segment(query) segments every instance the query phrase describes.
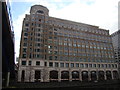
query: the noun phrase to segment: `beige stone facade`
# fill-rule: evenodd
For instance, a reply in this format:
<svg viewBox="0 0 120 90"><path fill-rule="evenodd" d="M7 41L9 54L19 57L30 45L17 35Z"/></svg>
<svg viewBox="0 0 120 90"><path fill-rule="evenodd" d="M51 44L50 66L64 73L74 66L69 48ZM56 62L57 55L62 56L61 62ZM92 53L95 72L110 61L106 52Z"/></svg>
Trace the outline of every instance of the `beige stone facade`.
<svg viewBox="0 0 120 90"><path fill-rule="evenodd" d="M25 16L23 23L20 49L19 62L18 81L21 82L21 81L28 82L43 82L58 81L67 80L71 81L75 80L82 81L88 81L103 80L118 79L118 65L115 61L114 58L114 54L113 47L110 35L108 30L101 29L97 26L90 25L61 19L52 17L49 16L49 11L46 7L39 5L35 5L31 7L30 14Z"/></svg>

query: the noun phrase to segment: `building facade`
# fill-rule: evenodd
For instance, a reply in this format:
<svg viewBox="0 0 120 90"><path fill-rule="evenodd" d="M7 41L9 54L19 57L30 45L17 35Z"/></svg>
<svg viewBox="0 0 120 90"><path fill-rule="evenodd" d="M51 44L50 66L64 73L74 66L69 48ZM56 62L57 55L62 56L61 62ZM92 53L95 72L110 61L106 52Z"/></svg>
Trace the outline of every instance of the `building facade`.
<svg viewBox="0 0 120 90"><path fill-rule="evenodd" d="M117 31L112 34L111 34L113 46L114 48L114 53L116 61L117 62L118 62L119 76L120 78L120 30Z"/></svg>
<svg viewBox="0 0 120 90"><path fill-rule="evenodd" d="M15 66L14 57L15 57L14 50L14 32L12 22L11 12L10 10L11 8L8 0L4 0L4 2L0 1L0 6L2 6L2 14L1 12L2 16L2 31L1 29L2 33L2 74L1 72L2 76L2 86L4 87L9 86L9 83L11 83L13 79L14 81L15 79L15 71L14 64Z"/></svg>
<svg viewBox="0 0 120 90"><path fill-rule="evenodd" d="M76 80L80 81L109 80L114 79L118 79L118 65L115 61L114 56L114 52L111 37L108 30L100 29L99 27L91 25L80 23L62 19L57 18L49 16L49 10L45 7L41 5L35 5L33 6L32 6L30 11L30 15L26 15L23 21L22 31L21 38L20 47L18 75L18 81L21 82L21 81L26 82L39 82L62 81L66 80L71 81Z"/></svg>

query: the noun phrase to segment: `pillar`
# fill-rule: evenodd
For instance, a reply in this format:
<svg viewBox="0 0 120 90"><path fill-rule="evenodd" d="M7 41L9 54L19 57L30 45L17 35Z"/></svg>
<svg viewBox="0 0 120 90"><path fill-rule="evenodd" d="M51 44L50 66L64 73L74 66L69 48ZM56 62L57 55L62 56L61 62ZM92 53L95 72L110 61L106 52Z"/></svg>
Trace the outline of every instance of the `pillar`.
<svg viewBox="0 0 120 90"><path fill-rule="evenodd" d="M106 75L106 71L104 71L104 79L106 80L107 79Z"/></svg>
<svg viewBox="0 0 120 90"><path fill-rule="evenodd" d="M112 79L114 79L113 75L113 71L111 71L111 75Z"/></svg>
<svg viewBox="0 0 120 90"><path fill-rule="evenodd" d="M79 70L79 80L82 81L82 77L81 70Z"/></svg>
<svg viewBox="0 0 120 90"><path fill-rule="evenodd" d="M97 69L96 73L97 81L98 79L98 71Z"/></svg>
<svg viewBox="0 0 120 90"><path fill-rule="evenodd" d="M90 69L89 71L88 69L88 81L92 80L91 79Z"/></svg>
<svg viewBox="0 0 120 90"><path fill-rule="evenodd" d="M69 81L72 81L72 72L73 71L69 70Z"/></svg>
<svg viewBox="0 0 120 90"><path fill-rule="evenodd" d="M58 74L58 82L61 82L61 71L59 69Z"/></svg>
<svg viewBox="0 0 120 90"><path fill-rule="evenodd" d="M32 70L31 73L31 82L34 82L35 74L35 70Z"/></svg>
<svg viewBox="0 0 120 90"><path fill-rule="evenodd" d="M21 72L23 71L19 70L18 71L18 82L21 82Z"/></svg>

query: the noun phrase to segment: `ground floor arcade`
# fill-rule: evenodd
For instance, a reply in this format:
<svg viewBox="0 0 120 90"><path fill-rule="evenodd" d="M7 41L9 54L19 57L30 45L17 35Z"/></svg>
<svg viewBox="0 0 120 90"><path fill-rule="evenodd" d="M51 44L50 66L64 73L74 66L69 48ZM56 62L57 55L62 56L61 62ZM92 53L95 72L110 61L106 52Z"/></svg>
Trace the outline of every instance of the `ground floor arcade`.
<svg viewBox="0 0 120 90"><path fill-rule="evenodd" d="M63 68L35 68L33 67L29 69L28 68L27 66L26 68L24 68L18 71L18 81L21 82L43 82L58 81L58 82L63 81L89 81L104 80L118 79L119 75L118 74L118 70L116 69L75 69L65 68L67 69Z"/></svg>

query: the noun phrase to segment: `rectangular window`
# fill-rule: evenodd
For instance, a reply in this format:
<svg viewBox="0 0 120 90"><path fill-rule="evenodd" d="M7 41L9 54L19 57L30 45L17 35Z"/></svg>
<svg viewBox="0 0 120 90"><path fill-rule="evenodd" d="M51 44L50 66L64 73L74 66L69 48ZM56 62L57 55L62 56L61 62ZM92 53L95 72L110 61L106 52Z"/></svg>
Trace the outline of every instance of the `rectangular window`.
<svg viewBox="0 0 120 90"><path fill-rule="evenodd" d="M28 33L24 33L24 36L28 36Z"/></svg>
<svg viewBox="0 0 120 90"><path fill-rule="evenodd" d="M52 56L49 56L49 60L52 60Z"/></svg>
<svg viewBox="0 0 120 90"><path fill-rule="evenodd" d="M55 61L55 67L58 67L59 66L57 61L56 63Z"/></svg>
<svg viewBox="0 0 120 90"><path fill-rule="evenodd" d="M26 61L22 61L22 65L26 65Z"/></svg>
<svg viewBox="0 0 120 90"><path fill-rule="evenodd" d="M27 46L27 43L24 43L23 46Z"/></svg>
<svg viewBox="0 0 120 90"><path fill-rule="evenodd" d="M71 63L71 67L74 67L74 63Z"/></svg>
<svg viewBox="0 0 120 90"><path fill-rule="evenodd" d="M81 63L80 66L81 67L83 68L84 66L85 65Z"/></svg>
<svg viewBox="0 0 120 90"><path fill-rule="evenodd" d="M23 54L22 58L26 58L26 54Z"/></svg>
<svg viewBox="0 0 120 90"><path fill-rule="evenodd" d="M40 65L40 61L36 61L36 65Z"/></svg>
<svg viewBox="0 0 120 90"><path fill-rule="evenodd" d="M49 62L49 66L52 67L53 67L53 62Z"/></svg>
<svg viewBox="0 0 120 90"><path fill-rule="evenodd" d="M23 52L26 52L27 49L25 48L23 48Z"/></svg>
<svg viewBox="0 0 120 90"><path fill-rule="evenodd" d="M47 62L45 62L44 65L47 66Z"/></svg>
<svg viewBox="0 0 120 90"><path fill-rule="evenodd" d="M100 64L98 64L98 68L100 68Z"/></svg>
<svg viewBox="0 0 120 90"><path fill-rule="evenodd" d="M32 61L29 61L28 65L29 64L31 67Z"/></svg>
<svg viewBox="0 0 120 90"><path fill-rule="evenodd" d="M48 46L49 49L52 49L52 46Z"/></svg>
<svg viewBox="0 0 120 90"><path fill-rule="evenodd" d="M88 64L85 64L85 67L88 68Z"/></svg>
<svg viewBox="0 0 120 90"><path fill-rule="evenodd" d="M26 22L25 26L29 26L28 22L27 24Z"/></svg>
<svg viewBox="0 0 120 90"><path fill-rule="evenodd" d="M96 64L93 64L93 67L96 67Z"/></svg>
<svg viewBox="0 0 120 90"><path fill-rule="evenodd" d="M103 67L101 68L104 68L104 64L100 65Z"/></svg>
<svg viewBox="0 0 120 90"><path fill-rule="evenodd" d="M67 66L65 67L69 67L69 63L64 64Z"/></svg>
<svg viewBox="0 0 120 90"><path fill-rule="evenodd" d="M57 60L57 56L55 56L54 59Z"/></svg>
<svg viewBox="0 0 120 90"><path fill-rule="evenodd" d="M57 54L57 51L54 51L54 54Z"/></svg>
<svg viewBox="0 0 120 90"><path fill-rule="evenodd" d="M76 63L76 67L79 67L79 63Z"/></svg>
<svg viewBox="0 0 120 90"><path fill-rule="evenodd" d="M92 66L92 64L89 64L90 69Z"/></svg>
<svg viewBox="0 0 120 90"><path fill-rule="evenodd" d="M27 38L24 38L24 41L27 41Z"/></svg>
<svg viewBox="0 0 120 90"><path fill-rule="evenodd" d="M64 63L60 63L60 67L64 67Z"/></svg>

